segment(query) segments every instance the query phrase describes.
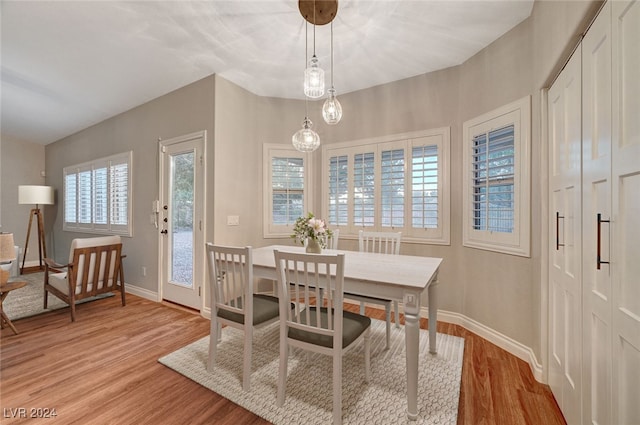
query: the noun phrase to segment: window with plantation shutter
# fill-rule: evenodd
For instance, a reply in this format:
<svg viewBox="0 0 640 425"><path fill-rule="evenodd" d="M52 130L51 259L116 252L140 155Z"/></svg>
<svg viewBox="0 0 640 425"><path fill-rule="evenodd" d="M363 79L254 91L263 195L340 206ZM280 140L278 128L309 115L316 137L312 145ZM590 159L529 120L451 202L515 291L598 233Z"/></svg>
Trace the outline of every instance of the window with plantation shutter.
<svg viewBox="0 0 640 425"><path fill-rule="evenodd" d="M381 156L380 189L381 187L381 227L387 227L399 228L404 226L404 209L405 199L404 198L405 186L404 149L397 149L393 150L383 150Z"/></svg>
<svg viewBox="0 0 640 425"><path fill-rule="evenodd" d="M77 173L69 174L65 173L64 182L64 217L65 223L76 223L78 219L77 218Z"/></svg>
<svg viewBox="0 0 640 425"><path fill-rule="evenodd" d="M346 225L348 222L348 155L343 155L330 158L329 167L329 180L328 187L329 193L328 200L329 204L328 211L328 222L340 225Z"/></svg>
<svg viewBox="0 0 640 425"><path fill-rule="evenodd" d="M323 146L323 217L327 218L328 228L339 228L341 238L357 237L359 229L382 231L402 231L403 241L419 243L450 244L450 193L448 181L449 144L450 136L449 127L431 130L383 137L372 140L363 140Z"/></svg>
<svg viewBox="0 0 640 425"><path fill-rule="evenodd" d="M304 214L303 207L304 185L304 167L302 158L278 157L272 157L272 214L274 224L281 225L287 225L294 224L296 219Z"/></svg>
<svg viewBox="0 0 640 425"><path fill-rule="evenodd" d="M530 250L530 123L530 96L464 123L463 127L464 165L463 206L463 242L464 246L529 257Z"/></svg>
<svg viewBox="0 0 640 425"><path fill-rule="evenodd" d="M287 237L293 232L293 225L298 217L306 214L310 209L308 188L310 177L307 156L286 145L265 144L263 153L264 163L264 203L265 207L264 222L264 237Z"/></svg>
<svg viewBox="0 0 640 425"><path fill-rule="evenodd" d="M93 169L94 195L94 224L99 225L106 225L108 221L108 203L107 166Z"/></svg>
<svg viewBox="0 0 640 425"><path fill-rule="evenodd" d="M114 161L110 167L109 206L109 210L110 214L109 219L112 226L127 226L129 214L129 174L130 167L128 163L123 161L122 162Z"/></svg>
<svg viewBox="0 0 640 425"><path fill-rule="evenodd" d="M473 171L473 211L474 219L473 226L475 230L484 230L509 233L513 232L514 204L514 126L510 125L500 129L474 136L473 143L472 167Z"/></svg>
<svg viewBox="0 0 640 425"><path fill-rule="evenodd" d="M369 153L358 154L354 155L354 174L353 219L353 224L357 226L367 227L374 226L375 222L375 200L374 161L375 157L374 153L368 152Z"/></svg>
<svg viewBox="0 0 640 425"><path fill-rule="evenodd" d="M420 229L436 229L438 226L439 210L438 205L439 192L438 187L438 145L413 146L411 153L411 224L413 228Z"/></svg>
<svg viewBox="0 0 640 425"><path fill-rule="evenodd" d="M132 152L128 152L77 165L70 166L63 168L64 180L64 219L63 230L80 232L95 233L117 234L127 236L132 236L131 215L131 179Z"/></svg>

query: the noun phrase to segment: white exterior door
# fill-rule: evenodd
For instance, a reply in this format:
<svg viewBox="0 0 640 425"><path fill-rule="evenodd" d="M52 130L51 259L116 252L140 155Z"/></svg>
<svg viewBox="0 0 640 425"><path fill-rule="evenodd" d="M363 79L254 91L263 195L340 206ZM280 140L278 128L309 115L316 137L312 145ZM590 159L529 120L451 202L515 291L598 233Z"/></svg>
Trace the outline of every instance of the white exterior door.
<svg viewBox="0 0 640 425"><path fill-rule="evenodd" d="M583 151L583 267L582 271L584 294L584 341L583 345L584 381L583 409L584 423L612 424L611 398L612 394L612 304L611 269L609 262L611 254L611 137L612 133L611 106L611 5L609 1L603 8L582 42L583 70Z"/></svg>
<svg viewBox="0 0 640 425"><path fill-rule="evenodd" d="M204 151L206 132L200 132L160 142L160 238L160 275L162 299L177 303L198 310L202 309L202 291L204 280L204 230L203 226L204 208Z"/></svg>
<svg viewBox="0 0 640 425"><path fill-rule="evenodd" d="M581 57L579 48L548 92L548 103L550 155L549 170L550 199L549 238L551 242L549 264L549 385L568 423L576 424L581 423L582 313L581 260L581 68Z"/></svg>
<svg viewBox="0 0 640 425"><path fill-rule="evenodd" d="M640 1L612 1L613 97L612 177L612 216L611 273L613 297L613 389L613 405L612 424L640 424L640 398L637 393L640 386L640 46Z"/></svg>

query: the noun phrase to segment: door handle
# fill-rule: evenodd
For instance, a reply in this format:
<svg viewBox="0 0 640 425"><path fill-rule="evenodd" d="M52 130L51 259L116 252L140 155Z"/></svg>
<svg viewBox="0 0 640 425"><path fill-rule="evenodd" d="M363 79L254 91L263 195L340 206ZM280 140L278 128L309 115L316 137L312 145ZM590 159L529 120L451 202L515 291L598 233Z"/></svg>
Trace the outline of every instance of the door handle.
<svg viewBox="0 0 640 425"><path fill-rule="evenodd" d="M560 246L564 246L564 243L561 244L560 242L559 227L560 223L560 219L564 219L564 216L560 216L560 212L556 212L556 251L557 249L558 251Z"/></svg>
<svg viewBox="0 0 640 425"><path fill-rule="evenodd" d="M601 264L609 264L609 261L602 261L601 258L601 224L604 223L610 223L610 220L602 220L602 214L598 212L597 217L597 270L601 270Z"/></svg>

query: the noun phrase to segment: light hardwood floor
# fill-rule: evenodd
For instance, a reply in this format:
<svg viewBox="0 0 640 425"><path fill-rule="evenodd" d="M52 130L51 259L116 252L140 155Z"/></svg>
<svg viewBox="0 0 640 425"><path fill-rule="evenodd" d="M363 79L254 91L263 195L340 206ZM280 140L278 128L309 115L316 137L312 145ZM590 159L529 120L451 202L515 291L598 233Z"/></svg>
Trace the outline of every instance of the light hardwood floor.
<svg viewBox="0 0 640 425"><path fill-rule="evenodd" d="M69 308L14 322L21 334L14 336L10 329L3 329L0 344L0 423L71 424L263 424L267 422L157 362L158 358L208 334L209 321L187 310L145 300L128 294L126 307L121 307L118 297L78 305L76 323L70 323ZM565 424L562 416L548 387L535 381L527 364L474 334L455 325L440 323L437 331L464 337L465 344L458 424ZM28 417L32 409L55 409L57 416L51 419L11 418L18 408L25 408ZM367 314L383 320L384 311L367 309Z"/></svg>

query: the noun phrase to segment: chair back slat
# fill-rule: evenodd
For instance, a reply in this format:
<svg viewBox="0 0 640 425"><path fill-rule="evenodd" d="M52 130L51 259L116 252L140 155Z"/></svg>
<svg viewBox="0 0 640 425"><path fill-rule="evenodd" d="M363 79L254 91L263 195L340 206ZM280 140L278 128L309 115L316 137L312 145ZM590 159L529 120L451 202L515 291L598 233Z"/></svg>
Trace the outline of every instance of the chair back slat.
<svg viewBox="0 0 640 425"><path fill-rule="evenodd" d="M327 254L308 254L285 252L274 250L278 280L278 292L280 296L280 316L287 319L281 322L283 326L302 330L320 335L328 335L334 338L334 347L341 347L342 335L344 268L344 254L331 255ZM290 309L290 303L294 303L296 308Z"/></svg>
<svg viewBox="0 0 640 425"><path fill-rule="evenodd" d="M246 323L251 323L253 315L251 298L253 293L253 271L249 265L252 264L252 256L251 247L242 248L216 245L207 242L206 246L208 261L211 301L212 309L217 309L219 315L221 309L232 313L243 314Z"/></svg>
<svg viewBox="0 0 640 425"><path fill-rule="evenodd" d="M117 284L117 280L120 275L120 263L122 244L117 244L93 246L74 249L71 263L68 271L71 287L75 289L76 300L89 296L94 296L102 293L111 292Z"/></svg>
<svg viewBox="0 0 640 425"><path fill-rule="evenodd" d="M401 236L402 232L381 232L367 231L359 230L359 251L364 252L382 253L387 254L399 255L400 251Z"/></svg>

